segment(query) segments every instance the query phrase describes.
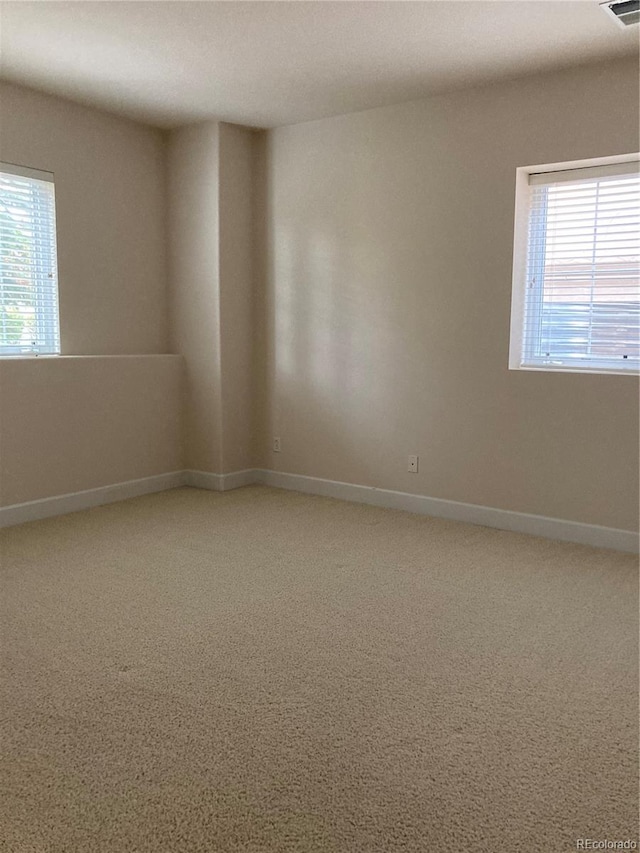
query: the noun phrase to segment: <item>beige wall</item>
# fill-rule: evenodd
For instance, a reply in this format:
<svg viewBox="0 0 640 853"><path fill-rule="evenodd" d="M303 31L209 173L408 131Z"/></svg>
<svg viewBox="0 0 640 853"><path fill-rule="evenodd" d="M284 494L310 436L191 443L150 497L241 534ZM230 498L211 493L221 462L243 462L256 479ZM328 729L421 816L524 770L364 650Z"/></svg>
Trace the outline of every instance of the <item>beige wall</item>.
<svg viewBox="0 0 640 853"><path fill-rule="evenodd" d="M226 473L254 466L254 374L254 264L252 255L254 134L248 129L224 123L206 122L172 131L168 136L168 220L170 271L171 350L185 355L186 379L184 408L186 468L211 473Z"/></svg>
<svg viewBox="0 0 640 853"><path fill-rule="evenodd" d="M638 526L638 384L630 377L513 372L507 371L515 167L638 150L638 66L624 62L523 80L261 133L211 121L167 134L4 83L0 88L0 158L56 172L62 333L65 352L110 354L172 351L184 355L185 397L180 397L181 360L173 357L21 360L0 362L0 488L4 505L184 468L221 473L256 466L622 528ZM420 454L420 474L406 473L406 456ZM169 244L169 293L165 287L165 243ZM274 434L282 438L282 453L270 452ZM185 456L180 451L180 411L184 420Z"/></svg>
<svg viewBox="0 0 640 853"><path fill-rule="evenodd" d="M102 486L182 469L179 414L182 358L168 355L144 356L0 359L0 505L8 505Z"/></svg>
<svg viewBox="0 0 640 853"><path fill-rule="evenodd" d="M254 208L254 179L255 133L245 128L221 122L219 158L220 316L221 344L221 400L223 424L222 473L255 467L254 443L255 425L254 329L258 321L254 291L254 254L253 250Z"/></svg>
<svg viewBox="0 0 640 853"><path fill-rule="evenodd" d="M168 350L168 316L165 244L165 187L164 138L159 131L60 99L4 83L0 85L0 159L55 173L61 340L63 354L72 358L0 359L0 504L8 505L182 469L180 426L182 361L174 356L151 356Z"/></svg>
<svg viewBox="0 0 640 853"><path fill-rule="evenodd" d="M518 166L574 160L638 150L638 63L627 61L522 80L270 131L266 156L267 228L266 247L267 302L265 359L268 394L264 424L263 465L285 471L627 529L638 526L638 382L633 377L535 373L507 370L508 358L515 171ZM406 473L407 454L420 454L419 474ZM282 453L272 455L268 445L274 434L282 437Z"/></svg>
<svg viewBox="0 0 640 853"><path fill-rule="evenodd" d="M189 469L220 473L222 462L222 426L219 312L218 162L219 126L217 122L207 122L172 131L168 136L168 225L170 304L170 344L173 352L183 354L185 359L184 424L185 446L185 466Z"/></svg>
<svg viewBox="0 0 640 853"><path fill-rule="evenodd" d="M161 132L72 102L1 82L0 87L0 160L44 170L55 173L61 338L62 354L110 354L167 352L168 339L165 246L164 145Z"/></svg>

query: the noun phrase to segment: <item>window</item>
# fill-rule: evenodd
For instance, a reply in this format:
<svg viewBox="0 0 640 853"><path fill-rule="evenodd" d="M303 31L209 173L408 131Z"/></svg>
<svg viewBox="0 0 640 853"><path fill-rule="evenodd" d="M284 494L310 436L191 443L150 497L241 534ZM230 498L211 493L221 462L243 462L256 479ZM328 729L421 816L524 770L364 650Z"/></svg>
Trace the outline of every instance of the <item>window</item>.
<svg viewBox="0 0 640 853"><path fill-rule="evenodd" d="M59 332L54 183L52 174L0 163L0 356L54 354L60 353Z"/></svg>
<svg viewBox="0 0 640 853"><path fill-rule="evenodd" d="M577 164L519 169L517 177L513 291L511 329L510 368L572 371L628 373L640 370L640 174L637 154Z"/></svg>

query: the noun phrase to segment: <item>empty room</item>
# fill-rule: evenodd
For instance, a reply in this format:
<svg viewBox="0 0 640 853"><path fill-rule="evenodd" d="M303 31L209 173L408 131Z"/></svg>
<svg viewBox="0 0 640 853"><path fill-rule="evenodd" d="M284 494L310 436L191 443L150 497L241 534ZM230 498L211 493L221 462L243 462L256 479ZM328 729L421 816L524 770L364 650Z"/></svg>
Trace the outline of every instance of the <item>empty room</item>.
<svg viewBox="0 0 640 853"><path fill-rule="evenodd" d="M533 853L638 849L638 631L640 288L640 10L638 0L522 0L131 2L8 2L0 10L0 849L17 853Z"/></svg>

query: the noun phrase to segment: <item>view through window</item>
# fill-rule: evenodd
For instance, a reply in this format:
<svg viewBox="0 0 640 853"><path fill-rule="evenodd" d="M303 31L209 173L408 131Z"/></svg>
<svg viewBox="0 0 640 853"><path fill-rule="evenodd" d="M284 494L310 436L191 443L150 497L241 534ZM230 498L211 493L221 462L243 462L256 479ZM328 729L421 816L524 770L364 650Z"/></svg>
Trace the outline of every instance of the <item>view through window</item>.
<svg viewBox="0 0 640 853"><path fill-rule="evenodd" d="M53 175L14 165L0 164L0 356L60 353L56 245L55 200Z"/></svg>

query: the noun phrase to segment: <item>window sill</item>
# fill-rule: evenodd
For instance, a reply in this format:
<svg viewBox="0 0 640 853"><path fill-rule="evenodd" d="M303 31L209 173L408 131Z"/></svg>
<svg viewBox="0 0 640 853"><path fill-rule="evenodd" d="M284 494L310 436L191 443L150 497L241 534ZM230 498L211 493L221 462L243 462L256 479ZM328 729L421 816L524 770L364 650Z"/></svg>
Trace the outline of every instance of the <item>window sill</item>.
<svg viewBox="0 0 640 853"><path fill-rule="evenodd" d="M617 369L599 368L581 368L562 366L564 367L534 366L527 365L525 366L513 366L509 365L509 370L514 371L555 374L553 373L565 373L589 375L608 375L625 376L637 379L640 375L640 369L625 369L621 370Z"/></svg>
<svg viewBox="0 0 640 853"><path fill-rule="evenodd" d="M63 361L83 359L119 359L142 358L179 358L181 354L171 353L126 353L122 354L72 354L66 355L60 354L24 355L0 355L0 361L9 362L25 361L29 362L42 361Z"/></svg>

